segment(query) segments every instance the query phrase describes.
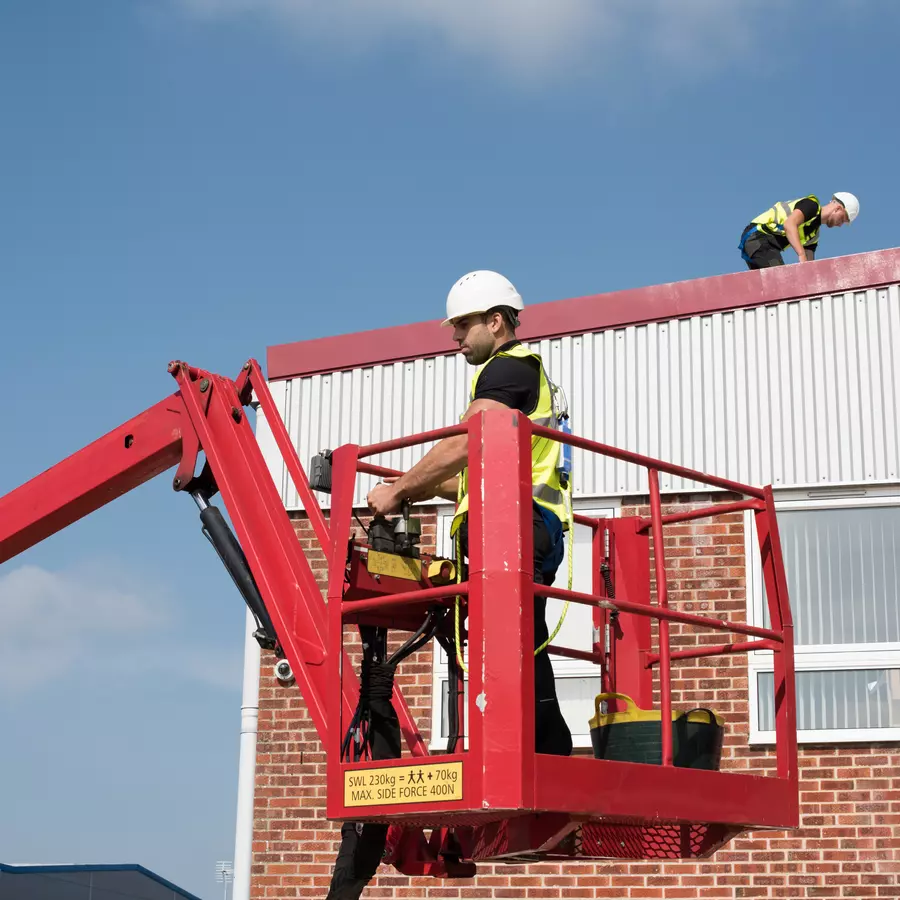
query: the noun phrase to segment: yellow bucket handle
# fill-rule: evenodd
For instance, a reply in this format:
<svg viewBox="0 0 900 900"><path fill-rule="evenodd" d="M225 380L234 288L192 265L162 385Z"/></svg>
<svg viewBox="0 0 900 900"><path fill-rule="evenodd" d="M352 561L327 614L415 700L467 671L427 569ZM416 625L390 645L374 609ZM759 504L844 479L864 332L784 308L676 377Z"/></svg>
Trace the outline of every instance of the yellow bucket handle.
<svg viewBox="0 0 900 900"><path fill-rule="evenodd" d="M598 694L595 698L595 714L599 722L600 712L600 705L602 701L610 699L618 699L623 700L630 711L640 709L635 702L630 696L621 693L611 692Z"/></svg>
<svg viewBox="0 0 900 900"><path fill-rule="evenodd" d="M601 714L600 709L600 705L602 701L610 699L619 699L623 701L628 709L628 713L641 709L629 695L615 692L600 693L595 698L595 714L597 722L599 723ZM697 707L687 711L679 712L673 709L673 721L683 715L687 716L694 712L702 712L707 714L710 724L722 725L721 717L710 709L703 707Z"/></svg>

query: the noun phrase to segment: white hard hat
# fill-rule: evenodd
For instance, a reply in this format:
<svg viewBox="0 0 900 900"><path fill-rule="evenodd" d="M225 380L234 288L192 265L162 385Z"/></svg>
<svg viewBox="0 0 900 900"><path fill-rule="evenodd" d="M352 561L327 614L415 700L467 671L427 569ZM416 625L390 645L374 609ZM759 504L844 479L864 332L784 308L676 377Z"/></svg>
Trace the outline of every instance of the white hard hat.
<svg viewBox="0 0 900 900"><path fill-rule="evenodd" d="M836 192L832 197L841 203L844 207L848 215L849 222L852 223L859 213L859 202L857 198L854 194L846 192Z"/></svg>
<svg viewBox="0 0 900 900"><path fill-rule="evenodd" d="M496 307L504 306L519 311L525 308L521 297L512 283L499 273L487 270L478 270L466 274L451 288L446 301L447 318L442 322L443 326L451 325L453 321L467 315L485 312Z"/></svg>

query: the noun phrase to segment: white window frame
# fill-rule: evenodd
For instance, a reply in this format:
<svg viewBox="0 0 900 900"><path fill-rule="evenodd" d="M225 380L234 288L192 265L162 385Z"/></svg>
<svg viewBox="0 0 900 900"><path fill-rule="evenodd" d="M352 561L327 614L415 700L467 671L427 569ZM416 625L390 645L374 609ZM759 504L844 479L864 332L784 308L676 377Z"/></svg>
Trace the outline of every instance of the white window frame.
<svg viewBox="0 0 900 900"><path fill-rule="evenodd" d="M900 643L892 643L795 646L795 672L812 671L846 671L872 669L900 669ZM777 491L775 498L776 511L900 507L900 489L871 486L847 486L797 491ZM744 515L747 583L747 620L755 625L763 626L764 589L753 513L748 511ZM799 744L838 744L900 741L900 727L890 728L830 729L798 730L797 735ZM763 746L775 744L775 731L760 729L758 686L759 674L773 672L773 650L748 653L750 729L749 744Z"/></svg>
<svg viewBox="0 0 900 900"><path fill-rule="evenodd" d="M431 734L429 742L429 751L443 751L446 747L446 738L441 735L442 684L447 678L447 662L443 651L435 640L433 644ZM615 518L621 516L621 497L601 499L577 498L573 504L574 513L594 517ZM600 673L599 667L586 661L551 656L555 680L592 676L597 677ZM452 554L452 546L449 541L449 528L454 512L454 506L437 509L436 545L438 553L446 556ZM586 732L573 734L573 748L578 749L591 749L590 735ZM564 561L557 576L555 586L567 587L567 565ZM593 709L585 709L585 722L593 716ZM551 634L556 623L548 619L548 626ZM465 738L464 747L469 742Z"/></svg>

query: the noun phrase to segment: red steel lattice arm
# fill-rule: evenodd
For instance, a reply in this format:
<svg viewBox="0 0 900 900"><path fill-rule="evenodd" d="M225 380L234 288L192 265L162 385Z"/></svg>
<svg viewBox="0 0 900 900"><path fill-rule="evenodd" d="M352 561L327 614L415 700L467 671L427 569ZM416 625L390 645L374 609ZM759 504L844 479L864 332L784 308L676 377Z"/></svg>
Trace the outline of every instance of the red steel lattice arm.
<svg viewBox="0 0 900 900"><path fill-rule="evenodd" d="M6 561L172 467L179 465L172 485L176 491L191 490L199 451L205 452L214 491L220 492L238 539L275 630L278 646L291 666L321 740L325 741L328 725L324 704L326 693L326 608L322 594L298 541L244 411L253 391L264 411L326 558L330 557L330 532L256 361L250 359L236 382L176 361L168 366L180 390L1 498L0 499L0 564ZM415 756L428 752L401 694L397 691L394 698L406 742ZM341 694L344 714L352 714L358 695L358 680L346 654L342 664Z"/></svg>
<svg viewBox="0 0 900 900"><path fill-rule="evenodd" d="M0 498L0 564L17 555L178 463L182 454L182 435L184 430L193 431L180 396L176 393L155 405L56 465Z"/></svg>

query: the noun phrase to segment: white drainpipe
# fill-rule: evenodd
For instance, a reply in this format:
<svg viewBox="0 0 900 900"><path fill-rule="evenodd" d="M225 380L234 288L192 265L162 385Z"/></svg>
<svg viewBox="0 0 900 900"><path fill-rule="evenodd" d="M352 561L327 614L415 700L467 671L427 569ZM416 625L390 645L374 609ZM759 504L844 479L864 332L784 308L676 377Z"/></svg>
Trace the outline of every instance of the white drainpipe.
<svg viewBox="0 0 900 900"><path fill-rule="evenodd" d="M234 878L232 900L246 900L250 899L254 811L254 796L258 722L260 655L260 646L253 636L257 624L247 608L246 624L243 689L242 697L238 792L234 860Z"/></svg>

